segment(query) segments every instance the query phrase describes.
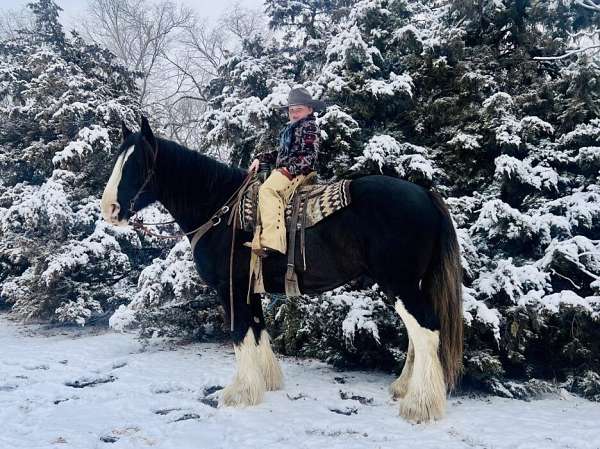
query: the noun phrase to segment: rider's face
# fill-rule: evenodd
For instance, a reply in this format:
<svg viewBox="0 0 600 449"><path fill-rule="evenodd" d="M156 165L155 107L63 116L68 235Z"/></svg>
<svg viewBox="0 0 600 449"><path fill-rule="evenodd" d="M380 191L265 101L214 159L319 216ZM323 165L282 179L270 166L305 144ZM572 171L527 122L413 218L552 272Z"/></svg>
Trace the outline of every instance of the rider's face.
<svg viewBox="0 0 600 449"><path fill-rule="evenodd" d="M289 118L292 123L304 118L313 112L313 110L311 107L304 105L294 105L288 107L288 112Z"/></svg>

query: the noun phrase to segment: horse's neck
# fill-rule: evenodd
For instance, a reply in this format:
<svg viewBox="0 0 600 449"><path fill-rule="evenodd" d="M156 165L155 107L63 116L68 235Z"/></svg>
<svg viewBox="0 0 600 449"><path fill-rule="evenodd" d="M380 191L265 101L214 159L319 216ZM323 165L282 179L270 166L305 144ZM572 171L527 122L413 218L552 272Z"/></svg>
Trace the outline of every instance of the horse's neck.
<svg viewBox="0 0 600 449"><path fill-rule="evenodd" d="M219 209L242 183L244 173L239 169L228 167L208 157L183 148L178 148L171 144L166 145L162 140L158 147L158 155L156 163L156 192L158 199L165 207L177 222L184 232L189 232L209 220L213 213Z"/></svg>

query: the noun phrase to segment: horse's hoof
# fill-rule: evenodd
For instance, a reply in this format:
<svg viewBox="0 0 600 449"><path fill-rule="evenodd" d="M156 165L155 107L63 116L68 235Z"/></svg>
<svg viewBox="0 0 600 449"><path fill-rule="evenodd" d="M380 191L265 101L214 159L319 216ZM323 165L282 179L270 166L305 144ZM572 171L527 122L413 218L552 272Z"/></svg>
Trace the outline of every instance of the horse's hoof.
<svg viewBox="0 0 600 449"><path fill-rule="evenodd" d="M399 377L390 385L389 390L394 400L403 399L406 395L408 390L408 386L409 382L401 377Z"/></svg>
<svg viewBox="0 0 600 449"><path fill-rule="evenodd" d="M264 395L265 388L264 383L260 385L243 384L235 382L223 389L220 405L238 407L253 406L262 402Z"/></svg>
<svg viewBox="0 0 600 449"><path fill-rule="evenodd" d="M400 403L400 416L401 416L408 421L418 423L423 423L443 419L445 412L446 399L439 401L424 401L422 397L420 401L408 395L403 398Z"/></svg>
<svg viewBox="0 0 600 449"><path fill-rule="evenodd" d="M269 337L266 331L262 331L259 347L259 364L265 382L266 390L269 391L274 391L282 389L283 385L283 374L278 361L275 356L272 350Z"/></svg>
<svg viewBox="0 0 600 449"><path fill-rule="evenodd" d="M264 375L266 383L266 391L277 391L283 389L283 376L278 365L272 369L265 371Z"/></svg>

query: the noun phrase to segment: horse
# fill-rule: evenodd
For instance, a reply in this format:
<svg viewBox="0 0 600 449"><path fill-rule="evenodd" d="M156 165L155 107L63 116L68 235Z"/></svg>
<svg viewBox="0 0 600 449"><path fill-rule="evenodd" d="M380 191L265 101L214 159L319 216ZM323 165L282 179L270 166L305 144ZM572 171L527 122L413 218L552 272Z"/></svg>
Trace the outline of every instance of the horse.
<svg viewBox="0 0 600 449"><path fill-rule="evenodd" d="M391 302L405 325L409 339L406 361L400 375L389 387L393 398L399 400L399 414L409 421L420 422L441 419L445 414L447 392L453 389L462 372L463 334L462 299L462 269L458 242L448 209L440 195L408 181L384 175L370 175L353 179L350 184L351 203L305 231L305 249L306 271L297 273L301 293L312 295L331 290L364 275L376 282ZM220 406L247 406L261 403L266 392L283 388L282 372L271 346L264 319L260 295L248 291L251 251L244 243L253 238L248 231L236 230L235 240L226 219L209 221L245 180L247 171L223 163L171 141L155 136L146 118L142 118L140 131L134 133L123 124L119 154L101 200L102 218L115 225L127 226L132 216L145 207L158 201L168 210L183 232L189 233L208 221L211 227L196 244L193 254L195 266L202 279L218 293L228 320L235 317L231 334L237 366L233 381L222 390ZM263 260L264 288L269 293L283 293L287 256L272 254Z"/></svg>

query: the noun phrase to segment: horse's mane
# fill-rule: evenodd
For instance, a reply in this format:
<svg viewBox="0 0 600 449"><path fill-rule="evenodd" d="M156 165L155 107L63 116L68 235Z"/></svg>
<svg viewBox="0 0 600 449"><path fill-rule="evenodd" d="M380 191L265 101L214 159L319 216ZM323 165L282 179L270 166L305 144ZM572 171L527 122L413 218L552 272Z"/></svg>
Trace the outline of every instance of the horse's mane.
<svg viewBox="0 0 600 449"><path fill-rule="evenodd" d="M172 141L161 138L156 138L160 149L157 161L159 166L156 173L157 181L161 187L163 201L174 206L180 211L191 216L198 214L200 208L204 209L211 206L219 207L243 181L247 171L238 168L229 166L217 160ZM214 210L204 211L213 214Z"/></svg>

